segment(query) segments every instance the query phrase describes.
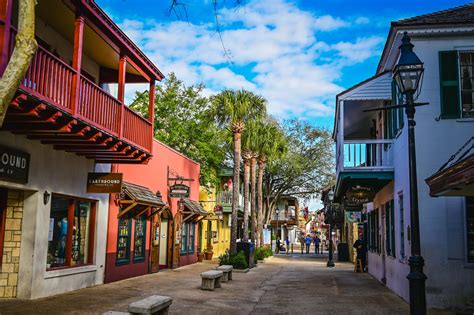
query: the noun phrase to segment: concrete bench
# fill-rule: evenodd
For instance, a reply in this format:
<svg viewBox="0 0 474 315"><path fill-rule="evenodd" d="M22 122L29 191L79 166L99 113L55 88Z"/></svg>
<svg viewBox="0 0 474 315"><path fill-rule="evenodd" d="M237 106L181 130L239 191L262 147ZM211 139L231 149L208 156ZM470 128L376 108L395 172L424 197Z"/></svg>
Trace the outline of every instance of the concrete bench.
<svg viewBox="0 0 474 315"><path fill-rule="evenodd" d="M152 295L144 299L134 302L129 305L128 310L131 314L151 314L164 315L168 314L169 307L172 303L172 298L165 296L156 295Z"/></svg>
<svg viewBox="0 0 474 315"><path fill-rule="evenodd" d="M232 274L233 266L231 265L223 265L216 268L216 269L223 272L223 275L222 282L227 282L232 280Z"/></svg>
<svg viewBox="0 0 474 315"><path fill-rule="evenodd" d="M201 273L202 283L201 289L206 290L212 290L212 291L216 288L220 288L221 286L221 280L223 276L223 272L219 270L212 270Z"/></svg>

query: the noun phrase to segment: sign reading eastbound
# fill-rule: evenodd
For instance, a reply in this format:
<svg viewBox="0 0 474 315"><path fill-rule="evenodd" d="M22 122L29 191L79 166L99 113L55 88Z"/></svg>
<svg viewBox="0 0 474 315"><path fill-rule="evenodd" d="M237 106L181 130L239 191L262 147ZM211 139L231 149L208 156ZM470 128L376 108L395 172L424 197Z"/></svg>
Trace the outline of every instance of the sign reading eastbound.
<svg viewBox="0 0 474 315"><path fill-rule="evenodd" d="M87 193L121 193L122 188L122 184L123 174L121 173L88 173L87 184Z"/></svg>
<svg viewBox="0 0 474 315"><path fill-rule="evenodd" d="M175 184L171 186L170 185L169 196L172 198L189 198L190 194L190 187L186 185L182 184Z"/></svg>
<svg viewBox="0 0 474 315"><path fill-rule="evenodd" d="M25 152L24 152L4 146L0 146L0 179L8 181L21 183L26 184L28 181L30 154Z"/></svg>

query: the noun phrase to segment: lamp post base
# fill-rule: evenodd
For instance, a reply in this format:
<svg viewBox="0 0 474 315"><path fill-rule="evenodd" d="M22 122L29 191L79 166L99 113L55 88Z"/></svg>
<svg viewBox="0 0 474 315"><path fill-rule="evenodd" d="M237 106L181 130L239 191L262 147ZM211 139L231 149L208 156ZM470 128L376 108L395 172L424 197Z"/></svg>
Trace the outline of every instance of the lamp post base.
<svg viewBox="0 0 474 315"><path fill-rule="evenodd" d="M425 282L427 278L423 272L424 260L421 256L415 255L409 258L410 272L407 276L408 281L409 279L410 297L410 314L426 314L426 305L425 286Z"/></svg>

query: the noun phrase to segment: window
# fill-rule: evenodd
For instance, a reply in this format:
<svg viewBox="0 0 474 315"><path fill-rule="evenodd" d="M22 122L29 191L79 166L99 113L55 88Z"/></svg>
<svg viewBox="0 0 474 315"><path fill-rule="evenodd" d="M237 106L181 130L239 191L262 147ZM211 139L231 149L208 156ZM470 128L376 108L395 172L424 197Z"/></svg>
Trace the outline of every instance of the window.
<svg viewBox="0 0 474 315"><path fill-rule="evenodd" d="M394 201L392 200L385 204L385 209L386 231L385 230L386 237L386 251L387 255L394 257L395 257L395 234L394 211Z"/></svg>
<svg viewBox="0 0 474 315"><path fill-rule="evenodd" d="M473 82L474 52L470 52L464 51L460 52L456 51L439 51L440 90L441 118L445 119L468 118L474 118L474 97Z"/></svg>
<svg viewBox="0 0 474 315"><path fill-rule="evenodd" d="M460 68L460 73L461 105L461 117L474 117L473 98L474 93L473 86L474 72L473 74L474 62L474 52L459 52Z"/></svg>
<svg viewBox="0 0 474 315"><path fill-rule="evenodd" d="M467 232L466 230L467 236L467 262L470 263L474 263L474 197L466 197L466 224Z"/></svg>
<svg viewBox="0 0 474 315"><path fill-rule="evenodd" d="M180 254L183 255L187 255L187 248L188 244L187 243L187 239L188 225L187 223L183 223L181 227L181 235Z"/></svg>
<svg viewBox="0 0 474 315"><path fill-rule="evenodd" d="M140 261L145 259L145 254L146 232L146 218L147 217L143 216L142 217L135 219L135 223L134 244L134 261Z"/></svg>
<svg viewBox="0 0 474 315"><path fill-rule="evenodd" d="M368 214L369 236L369 250L373 252L379 252L379 239L378 218L378 209L376 209Z"/></svg>
<svg viewBox="0 0 474 315"><path fill-rule="evenodd" d="M93 263L93 258L92 240L95 223L95 202L80 200L75 198L53 195L51 203L51 207L49 224L48 241L47 268L73 267Z"/></svg>
<svg viewBox="0 0 474 315"><path fill-rule="evenodd" d="M399 109L384 110L384 129L385 139L392 139L397 136L398 132L403 128L404 124L404 108L397 108ZM392 82L392 99L390 105L399 105L404 104L403 96L394 80Z"/></svg>
<svg viewBox="0 0 474 315"><path fill-rule="evenodd" d="M403 193L400 192L398 201L399 205L399 212L400 218L399 216L400 226L400 259L404 259L405 258L404 233L405 228L404 219L404 212L403 197Z"/></svg>
<svg viewBox="0 0 474 315"><path fill-rule="evenodd" d="M129 261L130 251L131 221L130 219L120 218L118 224L118 231L117 250L116 264L128 263Z"/></svg>
<svg viewBox="0 0 474 315"><path fill-rule="evenodd" d="M189 244L188 248L189 248L188 254L193 254L194 252L195 234L195 223L191 223L190 225L189 223Z"/></svg>

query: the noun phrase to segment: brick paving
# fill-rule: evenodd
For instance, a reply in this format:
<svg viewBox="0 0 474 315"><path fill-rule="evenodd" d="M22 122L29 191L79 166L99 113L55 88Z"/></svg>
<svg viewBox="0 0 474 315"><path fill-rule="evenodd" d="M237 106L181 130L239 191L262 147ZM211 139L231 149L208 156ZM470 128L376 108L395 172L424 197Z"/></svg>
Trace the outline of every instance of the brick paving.
<svg viewBox="0 0 474 315"><path fill-rule="evenodd" d="M222 288L215 291L204 291L200 289L200 273L216 266L216 264L205 262L113 283L80 290L47 298L30 301L15 299L0 299L0 314L100 314L109 310L126 311L129 303L154 294L165 295L173 297L173 303L170 308L170 314L338 314L342 313L363 314L408 314L408 305L402 300L367 274L354 273L352 264L336 262L336 268L330 269L326 267L327 256L306 255L296 254L290 255L279 255L246 273L235 273L232 282L222 284Z"/></svg>

